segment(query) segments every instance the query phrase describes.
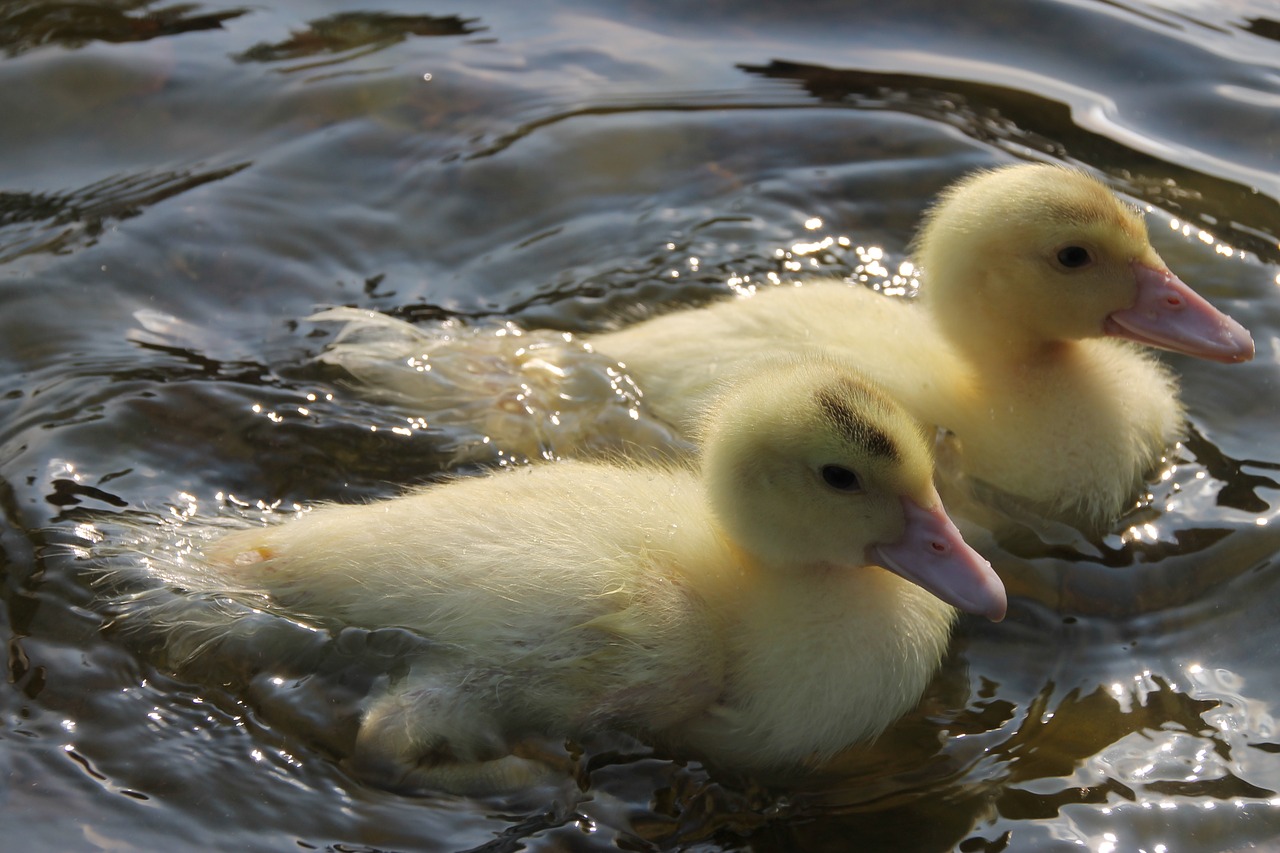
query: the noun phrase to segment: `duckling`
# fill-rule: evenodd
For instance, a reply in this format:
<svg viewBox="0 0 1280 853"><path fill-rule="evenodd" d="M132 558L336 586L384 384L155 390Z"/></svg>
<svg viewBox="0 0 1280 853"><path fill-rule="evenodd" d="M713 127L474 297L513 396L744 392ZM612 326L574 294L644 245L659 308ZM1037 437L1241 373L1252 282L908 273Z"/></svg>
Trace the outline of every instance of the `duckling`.
<svg viewBox="0 0 1280 853"><path fill-rule="evenodd" d="M196 596L239 596L333 626L406 628L432 643L366 708L352 759L352 768L379 784L401 789L485 793L511 790L549 777L548 765L521 746L534 737L583 737L602 730L629 732L668 750L747 772L809 768L876 734L915 705L944 654L957 608L997 620L1006 612L1005 590L987 562L966 545L944 511L932 480L931 445L922 429L904 411L838 359L783 358L753 368L718 394L701 416L699 462L566 461L450 481L367 506L323 506L287 521L216 536L195 559L147 555L151 572Z"/></svg>
<svg viewBox="0 0 1280 853"><path fill-rule="evenodd" d="M722 365L742 362L761 352L799 351L819 346L852 359L917 419L949 431L955 473L969 495L1026 506L1039 516L1095 531L1115 520L1184 429L1174 373L1136 343L1227 363L1250 359L1254 342L1244 328L1211 306L1174 275L1151 247L1141 215L1083 172L1055 165L1023 164L974 174L948 189L925 219L914 250L925 280L916 300L893 299L834 281L762 291L753 297L671 314L592 339L597 349L618 358L646 392L650 411L676 425L686 421L689 404L709 388ZM945 494L963 515L959 495Z"/></svg>
<svg viewBox="0 0 1280 853"><path fill-rule="evenodd" d="M1247 331L1206 302L1173 274L1151 247L1141 215L1084 172L1056 165L1021 164L972 174L946 190L924 220L914 250L925 280L916 299L897 299L833 280L762 290L753 296L660 316L587 339L586 346L636 382L636 393L627 401L628 427L664 423L688 438L701 403L726 373L767 354L830 351L855 360L863 371L918 419L946 434L947 475L940 483L954 514L988 523L990 507L1076 525L1092 534L1117 519L1184 428L1176 375L1144 347L1156 347L1227 363L1251 359L1254 345ZM416 391L392 376L390 352L417 352L423 335L408 324L361 319L360 313L340 308L320 318L348 322L344 335L370 325L383 336L376 348L337 343L320 357L378 388ZM577 430L544 431L549 456L583 452ZM516 439L495 434L494 447ZM419 406L432 407L430 396L418 396Z"/></svg>

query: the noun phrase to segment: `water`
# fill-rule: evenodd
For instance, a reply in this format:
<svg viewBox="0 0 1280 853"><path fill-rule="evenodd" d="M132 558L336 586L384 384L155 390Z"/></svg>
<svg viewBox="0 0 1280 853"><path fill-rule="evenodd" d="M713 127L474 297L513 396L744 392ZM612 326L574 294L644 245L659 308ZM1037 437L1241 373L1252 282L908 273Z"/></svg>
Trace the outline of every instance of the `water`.
<svg viewBox="0 0 1280 853"><path fill-rule="evenodd" d="M0 11L0 552L10 679L2 696L0 820L10 844L26 849L641 850L1238 850L1280 839L1280 736L1276 723L1276 512L1280 242L1280 16L1269 2L1140 2L660 3L388 3L373 8L294 2L262 6L20 3ZM388 668L403 637L358 634L315 643L297 672L244 650L243 669L173 677L155 656L105 629L77 567L44 547L93 514L365 498L435 477L450 461L433 435L391 433L398 415L352 394L310 362L330 333L301 321L320 307L348 304L427 323L448 317L588 333L639 313L820 273L874 278L903 259L917 217L936 190L966 170L1023 157L1083 163L1147 206L1156 247L1179 275L1252 329L1259 351L1252 364L1227 367L1175 357L1193 429L1146 500L1101 540L988 542L1015 597L1006 623L965 622L923 705L877 744L804 784L772 789L656 757L636 743L589 744L577 796L542 790L500 802L396 795L354 781L340 763L359 689L352 662Z"/></svg>

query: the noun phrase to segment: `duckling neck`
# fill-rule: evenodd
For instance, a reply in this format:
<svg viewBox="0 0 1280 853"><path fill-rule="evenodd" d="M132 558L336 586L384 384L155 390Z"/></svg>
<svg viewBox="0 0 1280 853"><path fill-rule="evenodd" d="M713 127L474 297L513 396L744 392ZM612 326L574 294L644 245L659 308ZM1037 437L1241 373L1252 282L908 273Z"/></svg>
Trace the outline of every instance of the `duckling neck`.
<svg viewBox="0 0 1280 853"><path fill-rule="evenodd" d="M754 620L742 620L742 613L781 605L784 600L792 605L810 598L819 606L830 606L831 591L841 586L841 570L824 563L800 564L763 559L725 537L721 542L731 558L732 568L714 581L719 586L713 593L722 605L722 614L730 631L750 630Z"/></svg>
<svg viewBox="0 0 1280 853"><path fill-rule="evenodd" d="M983 374L1001 373L1013 368L1024 370L1062 364L1071 360L1077 348L1076 341L1047 338L1032 328L1000 313L990 311L981 302L964 304L933 294L922 293L920 298L932 315L939 330L963 359Z"/></svg>
<svg viewBox="0 0 1280 853"><path fill-rule="evenodd" d="M782 623L791 624L794 620L826 622L826 630L843 625L845 630L860 636L864 629L855 626L865 623L872 613L879 614L874 618L892 620L901 614L898 605L903 601L919 596L932 599L928 593L876 566L843 566L821 561L806 564L778 563L764 560L731 546L738 561L738 595L734 605L740 615L748 612L767 613L770 617L749 619L737 629L751 633L757 628L770 624L784 613L796 618L781 618ZM949 613L950 608L938 601L939 611ZM857 604L851 611L851 602Z"/></svg>

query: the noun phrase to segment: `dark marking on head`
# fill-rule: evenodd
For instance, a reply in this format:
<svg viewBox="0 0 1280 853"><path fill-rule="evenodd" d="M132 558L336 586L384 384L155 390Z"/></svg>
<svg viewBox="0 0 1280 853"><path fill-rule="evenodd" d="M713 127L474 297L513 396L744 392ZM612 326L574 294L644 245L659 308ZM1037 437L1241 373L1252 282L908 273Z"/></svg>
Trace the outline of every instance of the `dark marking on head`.
<svg viewBox="0 0 1280 853"><path fill-rule="evenodd" d="M882 430L863 417L849 404L847 396L829 388L823 388L814 393L816 402L842 436L851 443L863 449L871 455L884 457L896 462L901 460L901 452L892 438Z"/></svg>

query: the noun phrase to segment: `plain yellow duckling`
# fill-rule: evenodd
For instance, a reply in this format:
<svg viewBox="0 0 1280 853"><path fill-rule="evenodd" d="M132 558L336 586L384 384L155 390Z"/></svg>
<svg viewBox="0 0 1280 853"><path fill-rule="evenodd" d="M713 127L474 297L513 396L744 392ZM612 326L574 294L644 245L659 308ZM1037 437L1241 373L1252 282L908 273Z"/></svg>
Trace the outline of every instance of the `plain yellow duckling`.
<svg viewBox="0 0 1280 853"><path fill-rule="evenodd" d="M1205 301L1174 276L1149 244L1142 216L1094 179L1078 171L1051 165L1023 164L974 174L948 189L925 219L915 250L924 280L916 300L892 299L835 281L766 290L752 297L667 315L591 339L596 349L620 360L644 391L650 411L673 424L685 423L691 403L708 390L724 365L739 364L761 353L824 348L848 357L917 419L952 432L958 472L981 497L1014 498L1038 515L1094 529L1115 520L1184 429L1175 375L1137 342L1227 363L1251 359L1254 345L1247 331Z"/></svg>
<svg viewBox="0 0 1280 853"><path fill-rule="evenodd" d="M1095 530L1117 518L1184 429L1174 373L1134 342L1225 362L1249 360L1254 352L1250 335L1175 277L1151 247L1142 217L1092 177L1058 165L1022 164L974 174L946 190L923 224L915 250L924 279L916 300L895 299L834 280L763 290L752 296L665 315L587 340L592 352L620 363L642 393L627 402L625 426L656 436L650 415L687 434L703 401L724 374L764 355L830 350L850 359L921 422L950 431L948 480L965 491L946 493L954 513L969 515L968 496ZM427 412L434 406L430 392L396 362L421 349L426 335L406 324L340 308L321 316L349 323L343 334L358 336L361 328L381 334L379 347L336 344L321 357L366 382L365 391L401 394ZM538 434L548 456L583 452L579 428ZM498 430L490 435L497 446L520 439ZM452 359L470 363L462 349Z"/></svg>
<svg viewBox="0 0 1280 853"><path fill-rule="evenodd" d="M543 778L548 766L511 751L523 738L585 736L600 730L620 730L717 765L749 771L808 767L878 733L916 703L944 654L956 607L997 620L1005 615L1005 590L987 562L965 544L943 510L932 480L931 444L910 416L840 363L822 358L771 362L732 387L705 413L701 468L570 461L463 479L366 506L324 506L287 521L216 538L198 559L148 558L154 574L193 594L268 596L277 607L331 624L407 628L433 642L402 679L374 698L364 717L352 761L358 771L387 786L473 793L510 789Z"/></svg>

